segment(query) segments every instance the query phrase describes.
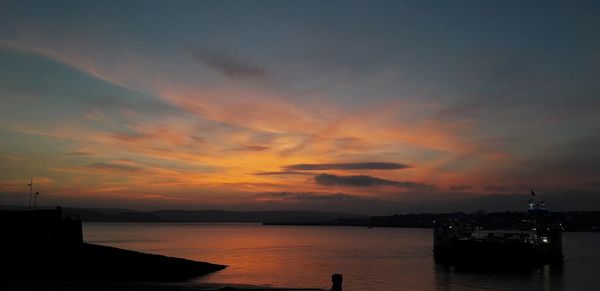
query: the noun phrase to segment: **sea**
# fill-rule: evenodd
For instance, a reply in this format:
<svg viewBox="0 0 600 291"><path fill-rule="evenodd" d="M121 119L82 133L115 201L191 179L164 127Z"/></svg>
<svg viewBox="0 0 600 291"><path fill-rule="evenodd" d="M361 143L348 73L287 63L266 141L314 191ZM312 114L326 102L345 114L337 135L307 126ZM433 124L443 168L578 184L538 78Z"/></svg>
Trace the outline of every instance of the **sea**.
<svg viewBox="0 0 600 291"><path fill-rule="evenodd" d="M500 268L462 268L436 264L432 252L432 230L413 228L383 228L316 226L265 226L258 224L157 223L83 223L84 241L98 244L151 253L228 265L226 269L196 279L189 284L220 283L274 287L313 288L329 289L331 285L331 274L338 273L343 275L343 289L348 291L357 290L600 290L600 233L567 232L563 234L563 250L565 257L563 264L546 265L530 268L521 268L517 261L514 266L504 266Z"/></svg>

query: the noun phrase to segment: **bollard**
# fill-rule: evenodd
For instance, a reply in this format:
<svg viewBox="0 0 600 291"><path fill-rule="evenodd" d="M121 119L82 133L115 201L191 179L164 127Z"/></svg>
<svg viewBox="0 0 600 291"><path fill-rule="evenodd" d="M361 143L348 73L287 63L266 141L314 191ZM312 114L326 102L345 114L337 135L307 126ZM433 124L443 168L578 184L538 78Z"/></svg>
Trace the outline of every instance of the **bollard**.
<svg viewBox="0 0 600 291"><path fill-rule="evenodd" d="M342 291L342 284L343 278L342 274L333 274L332 277L332 286L331 291Z"/></svg>

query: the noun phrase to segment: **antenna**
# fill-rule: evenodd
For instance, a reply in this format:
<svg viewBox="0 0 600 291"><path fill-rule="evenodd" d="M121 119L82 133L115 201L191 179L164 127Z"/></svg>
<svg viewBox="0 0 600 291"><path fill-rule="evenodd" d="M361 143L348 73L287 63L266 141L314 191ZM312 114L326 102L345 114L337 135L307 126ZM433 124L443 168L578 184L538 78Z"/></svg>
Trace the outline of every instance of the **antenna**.
<svg viewBox="0 0 600 291"><path fill-rule="evenodd" d="M26 184L28 185L30 189L29 194L29 209L31 209L32 195L33 182L33 178L31 177L30 183Z"/></svg>

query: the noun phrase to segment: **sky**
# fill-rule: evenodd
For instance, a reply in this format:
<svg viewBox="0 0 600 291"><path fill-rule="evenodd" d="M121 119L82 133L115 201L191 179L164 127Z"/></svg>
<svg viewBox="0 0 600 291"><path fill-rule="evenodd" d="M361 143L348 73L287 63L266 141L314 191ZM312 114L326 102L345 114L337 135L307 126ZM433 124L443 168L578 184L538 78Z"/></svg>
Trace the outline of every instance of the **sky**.
<svg viewBox="0 0 600 291"><path fill-rule="evenodd" d="M30 176L41 205L151 209L322 210L377 214L420 211L431 212L524 207L531 189L554 203L557 210L600 210L600 4L593 1L6 1L0 0L0 204L28 205Z"/></svg>

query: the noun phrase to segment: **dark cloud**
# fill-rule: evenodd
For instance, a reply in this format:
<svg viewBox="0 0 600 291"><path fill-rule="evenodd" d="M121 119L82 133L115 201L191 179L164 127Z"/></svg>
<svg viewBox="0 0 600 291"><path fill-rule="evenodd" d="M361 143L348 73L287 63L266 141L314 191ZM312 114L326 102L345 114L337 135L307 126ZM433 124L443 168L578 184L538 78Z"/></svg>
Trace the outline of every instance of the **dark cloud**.
<svg viewBox="0 0 600 291"><path fill-rule="evenodd" d="M591 182L581 183L581 187L582 186L586 188L595 188L593 189L597 188L600 189L600 181L596 182Z"/></svg>
<svg viewBox="0 0 600 291"><path fill-rule="evenodd" d="M297 171L278 171L276 172L262 172L252 173L255 175L264 175L266 176L271 175L275 176L282 175L313 175L315 174L305 172Z"/></svg>
<svg viewBox="0 0 600 291"><path fill-rule="evenodd" d="M510 191L512 187L500 185L485 185L487 186L483 186L483 190L488 191L496 191L501 192Z"/></svg>
<svg viewBox="0 0 600 291"><path fill-rule="evenodd" d="M189 45L185 48L191 53L193 57L201 62L205 65L219 72L225 76L232 79L266 79L268 76L267 72L262 68L256 64L250 61L240 59L216 50Z"/></svg>
<svg viewBox="0 0 600 291"><path fill-rule="evenodd" d="M128 172L138 172L142 170L140 168L127 165L118 164L101 162L95 162L93 163L87 164L88 169L89 168L107 170L114 170Z"/></svg>
<svg viewBox="0 0 600 291"><path fill-rule="evenodd" d="M111 133L110 136L118 140L128 142L134 142L153 137L151 136L153 135L142 133Z"/></svg>
<svg viewBox="0 0 600 291"><path fill-rule="evenodd" d="M377 170L389 170L404 169L410 167L407 165L398 163L380 162L365 162L361 163L340 163L318 164L296 164L285 166L284 169L289 170L368 170L372 169Z"/></svg>
<svg viewBox="0 0 600 291"><path fill-rule="evenodd" d="M513 191L526 191L532 189L532 187L528 185L485 185L487 186L483 186L483 190L488 191L502 192Z"/></svg>
<svg viewBox="0 0 600 291"><path fill-rule="evenodd" d="M271 148L267 146L255 145L245 145L247 146L243 146L239 148L238 149L238 150L245 151L263 151L268 149Z"/></svg>
<svg viewBox="0 0 600 291"><path fill-rule="evenodd" d="M459 185L453 185L449 187L450 190L455 191L463 191L472 189L473 187L472 185L468 185L463 184Z"/></svg>
<svg viewBox="0 0 600 291"><path fill-rule="evenodd" d="M600 151L597 150L600 148L600 135L596 136L590 136L583 138L571 139L562 143L549 143L547 147L538 149L533 157L525 160L527 166L537 171L541 176L544 172L555 173L560 173L560 178L565 179L585 181L593 181L600 177ZM589 131L592 132L592 127Z"/></svg>
<svg viewBox="0 0 600 291"><path fill-rule="evenodd" d="M365 175L340 176L329 174L320 174L315 176L315 180L318 184L328 186L349 186L358 187L381 186L393 186L405 188L420 189L429 189L433 186L424 184L412 182L398 181L387 180Z"/></svg>
<svg viewBox="0 0 600 291"><path fill-rule="evenodd" d="M375 200L347 194L341 193L324 193L302 192L268 192L255 195L257 198L266 199L292 201L321 202L326 202L349 201L354 201Z"/></svg>
<svg viewBox="0 0 600 291"><path fill-rule="evenodd" d="M75 151L67 153L67 155L76 156L88 156L93 155L92 153L84 151Z"/></svg>

